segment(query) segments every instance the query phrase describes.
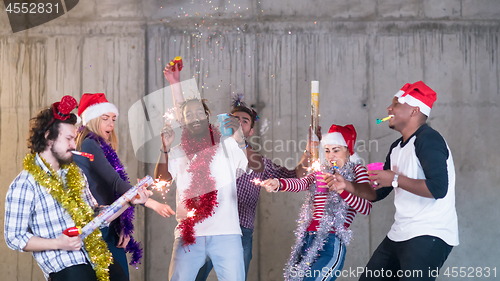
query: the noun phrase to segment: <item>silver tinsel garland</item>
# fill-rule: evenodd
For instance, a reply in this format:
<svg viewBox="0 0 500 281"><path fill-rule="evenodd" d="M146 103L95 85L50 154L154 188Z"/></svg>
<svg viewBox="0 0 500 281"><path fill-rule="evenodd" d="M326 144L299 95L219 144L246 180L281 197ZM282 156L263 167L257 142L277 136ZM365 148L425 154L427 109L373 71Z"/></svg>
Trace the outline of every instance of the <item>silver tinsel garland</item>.
<svg viewBox="0 0 500 281"><path fill-rule="evenodd" d="M348 245L352 237L352 231L344 227L347 211L349 206L337 192L328 192L325 204L324 214L320 220L316 236L310 248L306 249L306 255L302 256L301 251L305 241L304 239L307 232L307 228L310 224L312 219L314 210L313 204L316 193L317 195L316 180L309 188L305 203L303 204L297 221L298 227L294 233L296 237L295 243L292 247L291 255L284 270L284 277L286 281L298 281L303 279L306 273L317 259L319 253L323 248L330 231L335 230L336 235L344 245ZM338 169L333 169L326 165L322 167L324 172L333 173L337 172L343 176L345 180L355 181L355 174L354 170L355 164L348 161L345 165Z"/></svg>

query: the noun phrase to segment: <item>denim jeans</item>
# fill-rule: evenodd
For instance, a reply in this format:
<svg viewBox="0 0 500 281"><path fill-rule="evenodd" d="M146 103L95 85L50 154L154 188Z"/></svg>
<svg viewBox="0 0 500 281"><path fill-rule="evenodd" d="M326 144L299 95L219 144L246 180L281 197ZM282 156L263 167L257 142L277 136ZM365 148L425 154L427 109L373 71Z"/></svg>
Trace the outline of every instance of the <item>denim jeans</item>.
<svg viewBox="0 0 500 281"><path fill-rule="evenodd" d="M346 250L345 245L343 245L334 233L330 233L327 238L322 250L318 252L316 260L307 272L292 271L291 273L292 277L299 276L305 276L304 281L331 281L335 280L343 268ZM308 251L312 250L312 245L316 236L315 232L310 232L305 235L304 242L302 249L302 257L306 256Z"/></svg>
<svg viewBox="0 0 500 281"><path fill-rule="evenodd" d="M207 259L210 259L216 272L218 280L237 281L243 281L245 278L245 268L243 258L243 248L241 242L241 236L237 234L232 235L197 236L195 244L187 246L182 246L183 240L180 238L175 239L169 271L169 281L194 281L200 268L206 263Z"/></svg>
<svg viewBox="0 0 500 281"><path fill-rule="evenodd" d="M240 226L242 233L241 241L243 248L244 255L245 275L245 280L247 279L249 267L250 262L252 258L253 236L253 229L245 228ZM205 264L199 271L195 281L206 281L213 267L212 260L207 260Z"/></svg>

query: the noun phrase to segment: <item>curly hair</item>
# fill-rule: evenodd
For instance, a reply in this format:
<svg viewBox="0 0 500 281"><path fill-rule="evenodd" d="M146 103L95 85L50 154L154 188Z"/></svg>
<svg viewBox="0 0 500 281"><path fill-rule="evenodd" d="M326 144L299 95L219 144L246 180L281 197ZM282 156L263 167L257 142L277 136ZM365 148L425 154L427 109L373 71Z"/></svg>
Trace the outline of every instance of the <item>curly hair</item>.
<svg viewBox="0 0 500 281"><path fill-rule="evenodd" d="M59 135L59 124L64 123L68 124L75 125L77 121L77 118L75 114L71 113L69 118L63 121L58 119L54 119L53 111L52 106L42 110L34 117L30 119L30 123L28 137L27 141L28 147L32 153L39 153L44 151L47 147L50 140L55 140ZM47 131L49 132L46 138L45 135Z"/></svg>

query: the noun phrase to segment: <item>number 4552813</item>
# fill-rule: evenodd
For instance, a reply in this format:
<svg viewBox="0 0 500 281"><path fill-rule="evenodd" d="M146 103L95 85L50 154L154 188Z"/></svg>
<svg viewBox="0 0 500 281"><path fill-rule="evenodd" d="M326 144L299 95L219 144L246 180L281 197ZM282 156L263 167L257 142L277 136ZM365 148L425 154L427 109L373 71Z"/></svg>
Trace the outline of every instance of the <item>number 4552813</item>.
<svg viewBox="0 0 500 281"><path fill-rule="evenodd" d="M54 12L58 14L59 5L58 3L54 5L51 3L8 3L10 4L6 7L6 11L9 13L14 13L19 14L17 13L29 14L27 13L34 14L49 13L49 14Z"/></svg>
<svg viewBox="0 0 500 281"><path fill-rule="evenodd" d="M443 273L444 276L451 277L462 277L479 278L483 277L487 278L491 276L496 277L497 276L496 271L496 267L492 268L488 267L452 267L448 267Z"/></svg>

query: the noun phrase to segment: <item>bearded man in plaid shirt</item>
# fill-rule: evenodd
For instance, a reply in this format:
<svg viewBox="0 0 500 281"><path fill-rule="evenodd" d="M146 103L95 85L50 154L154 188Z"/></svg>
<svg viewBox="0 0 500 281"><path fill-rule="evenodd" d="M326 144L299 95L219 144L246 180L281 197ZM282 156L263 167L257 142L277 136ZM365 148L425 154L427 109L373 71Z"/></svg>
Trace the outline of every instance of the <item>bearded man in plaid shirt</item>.
<svg viewBox="0 0 500 281"><path fill-rule="evenodd" d="M96 210L101 209L89 190L87 180L82 171L73 163L72 152L76 147L75 138L76 134L75 125L77 118L71 111L76 107L77 103L75 99L70 96L65 96L61 101L55 103L50 107L42 110L30 120L28 147L31 152L24 160L25 168L12 182L6 195L5 210L4 233L5 240L9 248L23 252L32 252L33 256L47 279L53 281L97 281L97 276L90 262L89 251L82 243L82 239L78 236L70 237L62 233L65 229L76 226L71 214L57 198L52 195L54 190L61 189L58 195L73 203L82 200L84 205ZM150 195L149 191L142 189L131 202L135 204L144 203ZM106 222L109 223L130 206L126 204L123 208ZM72 199L66 194L80 194L81 198ZM103 240L102 246L107 247Z"/></svg>
<svg viewBox="0 0 500 281"><path fill-rule="evenodd" d="M262 156L262 161L265 169L259 173L253 172L249 174L244 173L238 177L236 182L237 190L239 220L242 233L242 244L244 252L245 276L245 281L248 276L249 265L252 258L253 234L256 209L261 187L252 181L256 179L263 181L270 178L293 178L305 176L310 156L307 148L297 166L293 171L275 164L268 158ZM237 118L240 122L243 133L247 139L254 134L254 126L258 118L257 112L252 108L247 106L241 99L241 95L238 95L233 102L232 107L231 114ZM206 281L210 272L213 267L211 261L208 261L199 271L196 281ZM317 135L321 140L321 133L319 129Z"/></svg>

